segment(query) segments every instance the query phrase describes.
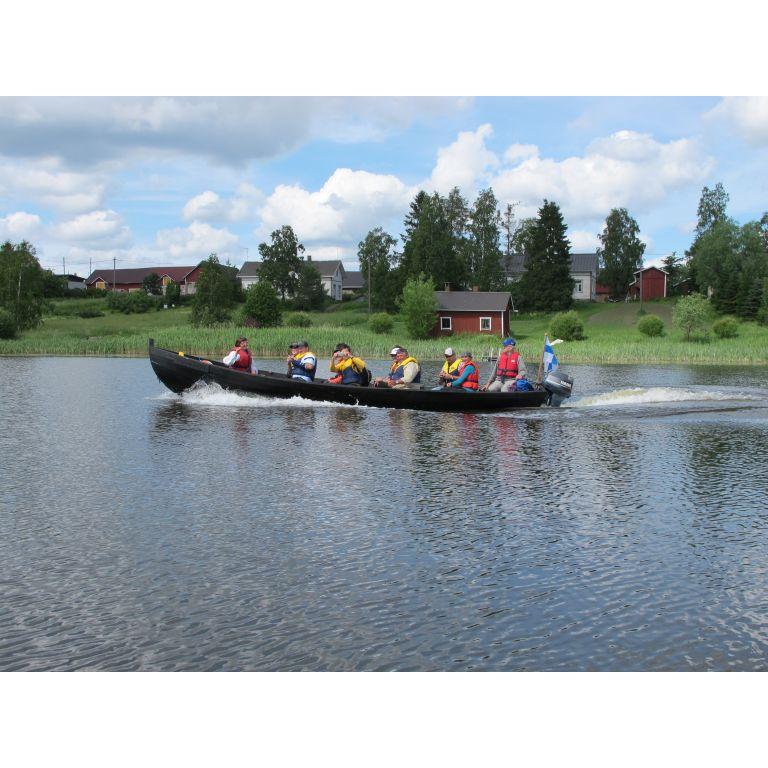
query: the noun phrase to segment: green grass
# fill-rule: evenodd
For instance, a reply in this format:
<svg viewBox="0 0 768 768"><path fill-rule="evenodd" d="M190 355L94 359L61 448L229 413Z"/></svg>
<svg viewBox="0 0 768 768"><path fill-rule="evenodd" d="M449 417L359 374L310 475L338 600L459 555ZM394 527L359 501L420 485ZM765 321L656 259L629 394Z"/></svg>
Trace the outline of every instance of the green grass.
<svg viewBox="0 0 768 768"><path fill-rule="evenodd" d="M334 346L343 340L363 357L386 359L392 346L402 344L419 359L440 359L446 345L470 349L476 355L482 355L497 347L500 341L486 335L455 336L424 340L410 340L401 318L395 317L393 331L382 336L368 330L365 306L345 304L335 312L311 312L312 327L304 329L292 328L248 329L233 325L209 329L197 329L190 325L188 307L128 315L108 311L104 317L89 319L63 315L46 316L42 325L13 340L0 340L0 355L145 355L148 337L153 337L158 346L209 356L224 356L238 335L248 335L254 355L260 357L284 357L290 341L306 337L317 354L328 358ZM559 344L555 350L561 363L700 363L768 364L768 329L753 322L740 323L739 335L732 339L711 338L709 342L686 342L671 324L672 301L645 303L647 314L656 314L665 322L666 335L660 338L646 338L636 329L639 304L583 304L576 308L584 320L586 340ZM513 315L511 330L528 365L535 365L539 358L550 315Z"/></svg>

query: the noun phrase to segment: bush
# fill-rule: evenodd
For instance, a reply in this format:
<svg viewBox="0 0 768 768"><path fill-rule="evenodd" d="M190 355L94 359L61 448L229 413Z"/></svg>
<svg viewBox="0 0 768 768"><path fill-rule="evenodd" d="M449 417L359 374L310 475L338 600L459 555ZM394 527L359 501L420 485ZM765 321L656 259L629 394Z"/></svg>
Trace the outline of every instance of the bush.
<svg viewBox="0 0 768 768"><path fill-rule="evenodd" d="M734 338L738 335L739 325L735 318L726 316L719 319L714 322L712 329L715 335L720 338Z"/></svg>
<svg viewBox="0 0 768 768"><path fill-rule="evenodd" d="M15 337L16 333L16 327L12 315L6 310L0 307L0 339L10 339Z"/></svg>
<svg viewBox="0 0 768 768"><path fill-rule="evenodd" d="M649 337L661 337L664 333L664 323L658 316L651 314L645 314L639 321L637 325L638 330L643 334Z"/></svg>
<svg viewBox="0 0 768 768"><path fill-rule="evenodd" d="M561 339L565 341L580 340L584 339L584 330L582 320L576 311L570 309L570 311L558 313L552 317L549 326L549 330L550 336Z"/></svg>
<svg viewBox="0 0 768 768"><path fill-rule="evenodd" d="M271 327L281 325L282 311L280 303L273 285L264 279L256 283L249 286L246 292L246 301L243 309L244 319L243 324L247 327Z"/></svg>
<svg viewBox="0 0 768 768"><path fill-rule="evenodd" d="M702 295L693 293L678 300L673 311L673 322L683 332L686 340L690 340L694 337L707 338L709 321L711 316L711 307L708 300Z"/></svg>
<svg viewBox="0 0 768 768"><path fill-rule="evenodd" d="M283 321L283 324L288 327L295 327L306 328L312 326L311 318L306 312L291 312L286 315Z"/></svg>
<svg viewBox="0 0 768 768"><path fill-rule="evenodd" d="M378 334L384 334L392 331L394 323L393 318L386 312L371 314L368 322L368 326L371 331Z"/></svg>
<svg viewBox="0 0 768 768"><path fill-rule="evenodd" d="M142 290L127 293L127 298L120 310L125 314L140 313L144 313L156 306L156 301Z"/></svg>
<svg viewBox="0 0 768 768"><path fill-rule="evenodd" d="M127 303L129 294L127 292L117 291L111 291L107 293L106 299L107 307L112 310L121 311L126 304Z"/></svg>
<svg viewBox="0 0 768 768"><path fill-rule="evenodd" d="M104 313L97 308L94 307L90 308L85 308L80 310L77 314L78 317L86 319L90 318L103 317Z"/></svg>
<svg viewBox="0 0 768 768"><path fill-rule="evenodd" d="M435 296L435 287L432 280L420 275L419 278L408 279L404 288L400 304L401 312L404 317L407 331L412 338L419 339L426 339L435 325L438 305Z"/></svg>

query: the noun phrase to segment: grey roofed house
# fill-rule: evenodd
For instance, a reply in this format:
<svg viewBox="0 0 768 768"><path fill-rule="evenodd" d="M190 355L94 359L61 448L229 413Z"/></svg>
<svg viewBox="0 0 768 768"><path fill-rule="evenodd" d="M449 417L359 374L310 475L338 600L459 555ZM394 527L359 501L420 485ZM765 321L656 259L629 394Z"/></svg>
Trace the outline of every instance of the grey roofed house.
<svg viewBox="0 0 768 768"><path fill-rule="evenodd" d="M237 277L258 277L259 272L261 265L261 261L246 261L238 272Z"/></svg>
<svg viewBox="0 0 768 768"><path fill-rule="evenodd" d="M305 262L318 269L324 289L333 299L342 300L342 283L345 273L341 260L316 261L309 258ZM238 272L237 276L243 288L247 288L258 281L262 261L246 261Z"/></svg>
<svg viewBox="0 0 768 768"><path fill-rule="evenodd" d="M570 255L571 263L571 274L590 274L597 275L599 264L597 253L573 253ZM509 258L504 260L504 268L507 275L511 278L519 277L525 270L526 254L520 253L512 253Z"/></svg>
<svg viewBox="0 0 768 768"><path fill-rule="evenodd" d="M438 304L438 311L471 312L496 311L500 312L506 310L510 301L510 292L452 291L434 291Z"/></svg>
<svg viewBox="0 0 768 768"><path fill-rule="evenodd" d="M346 291L358 290L363 288L363 279L361 271L346 271L343 280L343 290Z"/></svg>

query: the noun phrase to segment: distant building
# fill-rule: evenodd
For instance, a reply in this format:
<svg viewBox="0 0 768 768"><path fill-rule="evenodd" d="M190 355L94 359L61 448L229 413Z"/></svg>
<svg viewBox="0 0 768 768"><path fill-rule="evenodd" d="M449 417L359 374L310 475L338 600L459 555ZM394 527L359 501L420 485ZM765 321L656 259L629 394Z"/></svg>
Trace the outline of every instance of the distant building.
<svg viewBox="0 0 768 768"><path fill-rule="evenodd" d="M86 291L86 278L83 278L77 275L67 274L57 274L55 277L66 281L66 288L69 290L79 290Z"/></svg>
<svg viewBox="0 0 768 768"><path fill-rule="evenodd" d="M310 258L306 261L319 271L323 287L326 293L332 298L339 301L342 299L343 284L346 273L340 260L318 261ZM246 261L238 272L237 276L244 290L253 284L259 282L259 275L262 262L258 261Z"/></svg>
<svg viewBox="0 0 768 768"><path fill-rule="evenodd" d="M594 301L598 299L597 288L597 277L599 269L598 255L594 253L572 253L570 257L570 276L575 281L572 296L574 300L581 300ZM526 254L516 253L504 259L503 266L508 279L515 281L519 280L524 272L527 259Z"/></svg>
<svg viewBox="0 0 768 768"><path fill-rule="evenodd" d="M353 295L357 292L362 291L364 287L362 272L360 271L345 271L342 286L342 291L343 295Z"/></svg>
<svg viewBox="0 0 768 768"><path fill-rule="evenodd" d="M507 292L451 291L435 291L438 307L436 321L432 335L448 335L456 333L486 333L502 337L510 334L510 314L512 310L511 295Z"/></svg>
<svg viewBox="0 0 768 768"><path fill-rule="evenodd" d="M87 287L108 290L127 292L142 290L144 278L153 273L160 277L163 289L172 282L178 284L182 295L191 295L195 293L197 279L200 272L200 265L194 266L152 267L95 270L85 281Z"/></svg>
<svg viewBox="0 0 768 768"><path fill-rule="evenodd" d="M634 271L635 278L629 286L628 294L631 299L643 301L664 298L668 295L667 286L667 281L668 273L664 270L653 266Z"/></svg>

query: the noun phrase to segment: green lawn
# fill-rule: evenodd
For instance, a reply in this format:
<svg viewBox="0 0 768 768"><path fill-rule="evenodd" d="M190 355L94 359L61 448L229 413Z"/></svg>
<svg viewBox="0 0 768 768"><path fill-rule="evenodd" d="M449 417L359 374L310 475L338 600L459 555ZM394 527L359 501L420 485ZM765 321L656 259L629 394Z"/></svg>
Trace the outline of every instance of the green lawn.
<svg viewBox="0 0 768 768"><path fill-rule="evenodd" d="M368 330L365 304L345 302L331 311L310 313L312 326L308 328L247 329L232 325L209 329L195 329L189 322L189 308L181 308L126 315L105 310L103 299L99 305L106 316L90 319L60 314L46 316L42 325L13 340L0 340L0 355L146 355L147 338L153 336L159 346L219 357L230 349L235 338L241 334L249 337L254 354L260 357L283 357L291 340L306 337L318 355L329 356L336 343L343 341L350 344L357 353L372 358L387 359L390 348L396 344L405 345L417 358L439 360L446 345L471 349L478 356L497 348L500 340L484 335L457 336L423 340L410 339L400 318L396 316L393 331L380 336ZM644 304L645 312L660 316L666 327L665 337L652 339L645 337L636 330L640 307L636 303L582 304L575 308L584 320L586 340L557 345L557 355L562 363L669 363L674 362L768 364L768 329L753 322L740 324L739 337L722 341L713 336L708 342L686 342L672 326L671 317L674 301L666 300ZM532 365L539 359L550 314L513 315L512 330L524 358ZM70 300L56 303L54 312L68 312L76 302L88 302L87 306L96 306L96 300Z"/></svg>

